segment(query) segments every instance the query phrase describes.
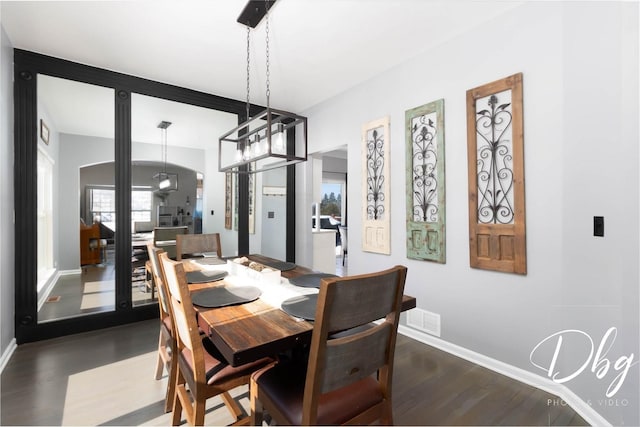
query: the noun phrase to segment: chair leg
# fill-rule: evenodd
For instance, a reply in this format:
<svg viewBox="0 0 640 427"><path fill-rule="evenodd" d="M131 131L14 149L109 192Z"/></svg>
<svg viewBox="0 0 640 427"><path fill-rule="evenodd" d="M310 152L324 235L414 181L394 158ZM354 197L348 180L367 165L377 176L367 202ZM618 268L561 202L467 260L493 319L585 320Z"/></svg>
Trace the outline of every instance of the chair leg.
<svg viewBox="0 0 640 427"><path fill-rule="evenodd" d="M255 426L261 426L263 421L263 407L262 403L258 400L258 386L255 380L252 377L250 384L250 408L251 412L250 417L250 425Z"/></svg>
<svg viewBox="0 0 640 427"><path fill-rule="evenodd" d="M197 398L194 403L194 421L193 426L204 426L204 420L206 405L206 399Z"/></svg>
<svg viewBox="0 0 640 427"><path fill-rule="evenodd" d="M174 402L172 412L172 426L177 426L181 425L182 405L179 396L175 396L174 398Z"/></svg>
<svg viewBox="0 0 640 427"><path fill-rule="evenodd" d="M244 417L235 422L230 425L234 426L249 426L250 424L250 417Z"/></svg>
<svg viewBox="0 0 640 427"><path fill-rule="evenodd" d="M165 365L161 355L162 347L164 343L163 335L161 330L159 335L158 354L157 362L156 366L155 375L155 379L158 380L162 377L162 375Z"/></svg>
<svg viewBox="0 0 640 427"><path fill-rule="evenodd" d="M185 381L181 373L176 368L176 378L174 390L174 396L172 416L172 425L177 426L181 425L182 408L182 403L180 394L182 393L186 394L185 385Z"/></svg>
<svg viewBox="0 0 640 427"><path fill-rule="evenodd" d="M228 392L221 393L221 397L225 405L231 414L236 420L240 420L243 414L242 410L238 404Z"/></svg>
<svg viewBox="0 0 640 427"><path fill-rule="evenodd" d="M386 403L383 409L383 413L380 422L381 425L385 425L390 426L394 425L393 422L393 414L391 402L387 402L389 403Z"/></svg>
<svg viewBox="0 0 640 427"><path fill-rule="evenodd" d="M178 369L177 362L177 358L172 357L169 366L168 370L169 370L167 386L167 392L165 400L165 412L170 412L174 406L174 402L176 391L177 373Z"/></svg>

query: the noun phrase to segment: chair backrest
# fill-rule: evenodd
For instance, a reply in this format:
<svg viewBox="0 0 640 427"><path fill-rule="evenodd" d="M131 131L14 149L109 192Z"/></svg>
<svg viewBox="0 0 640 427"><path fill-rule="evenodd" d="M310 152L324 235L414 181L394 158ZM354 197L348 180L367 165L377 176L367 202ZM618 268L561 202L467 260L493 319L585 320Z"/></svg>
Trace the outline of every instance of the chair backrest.
<svg viewBox="0 0 640 427"><path fill-rule="evenodd" d="M160 254L159 258L163 269L166 282L166 286L169 292L169 302L174 323L177 346L177 353L180 355L185 348L189 349L189 353L192 359L191 364L193 371L195 380L201 382L206 383L204 367L204 351L201 340L196 318L196 312L193 306L183 266L181 262L171 260L166 252Z"/></svg>
<svg viewBox="0 0 640 427"><path fill-rule="evenodd" d="M178 234L186 234L189 228L185 226L178 226L176 227L154 227L153 231L154 233L154 243L160 241L164 241L175 240Z"/></svg>
<svg viewBox="0 0 640 427"><path fill-rule="evenodd" d="M183 255L187 254L210 253L216 253L219 259L222 255L220 240L220 233L211 233L209 234L185 234L176 236L176 259L181 260Z"/></svg>
<svg viewBox="0 0 640 427"><path fill-rule="evenodd" d="M347 228L344 226L338 226L339 234L340 234L341 244L342 251L346 253L348 245L347 236Z"/></svg>
<svg viewBox="0 0 640 427"><path fill-rule="evenodd" d="M165 252L163 249L155 247L152 243L148 243L147 248L154 282L157 289L160 313L160 319L164 319L166 317L170 317L170 309L169 305L168 292L164 278L164 274L162 268L159 257L160 254Z"/></svg>
<svg viewBox="0 0 640 427"><path fill-rule="evenodd" d="M154 228L153 223L149 221L148 222L136 221L134 223L134 232L137 233L141 233L152 232Z"/></svg>
<svg viewBox="0 0 640 427"><path fill-rule="evenodd" d="M376 273L340 278L322 279L316 310L304 395L302 425L312 425L316 423L319 395L341 388L370 376L377 372L381 389L387 399L391 400L391 392L394 352L407 268L402 265ZM343 331L338 338L332 338L330 334ZM380 324L370 323L380 319L384 319ZM358 328L365 325L372 327Z"/></svg>
<svg viewBox="0 0 640 427"><path fill-rule="evenodd" d="M168 253L170 258L176 258L176 248L175 244L176 236L180 234L186 234L189 228L185 226L179 226L177 227L155 227L153 232L154 240L154 245L163 249Z"/></svg>

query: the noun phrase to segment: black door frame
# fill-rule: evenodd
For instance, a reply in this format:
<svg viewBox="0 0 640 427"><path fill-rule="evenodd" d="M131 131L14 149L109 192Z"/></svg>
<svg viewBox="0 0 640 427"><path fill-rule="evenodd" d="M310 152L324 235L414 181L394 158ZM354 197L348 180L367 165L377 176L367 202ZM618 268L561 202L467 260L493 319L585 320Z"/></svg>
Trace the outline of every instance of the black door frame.
<svg viewBox="0 0 640 427"><path fill-rule="evenodd" d="M115 89L115 185L117 198L116 233L116 262L118 266L130 265L131 229L127 226L130 222L131 160L131 94L135 93L226 112L238 115L238 124L246 121L246 104L242 101L222 97L56 58L19 49L14 49L14 176L15 224L15 336L18 344L123 324L158 317L158 308L156 303L133 308L131 298L131 281L130 268L116 268L116 298L115 311L85 315L80 317L42 323L37 322L37 224L36 220L37 194L37 75L42 74ZM295 262L295 167L287 166L287 211L286 244L287 261ZM238 252L241 256L249 252L248 207L248 191L239 191L245 196L239 200ZM247 174L239 174L239 186L248 188ZM258 114L264 107L251 104L250 115Z"/></svg>

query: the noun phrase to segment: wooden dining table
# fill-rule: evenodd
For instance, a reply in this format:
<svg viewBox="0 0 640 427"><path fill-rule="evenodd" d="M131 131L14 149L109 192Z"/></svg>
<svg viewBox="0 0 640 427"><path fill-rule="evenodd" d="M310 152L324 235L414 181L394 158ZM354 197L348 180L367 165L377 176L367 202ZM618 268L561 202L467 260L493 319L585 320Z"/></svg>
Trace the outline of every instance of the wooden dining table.
<svg viewBox="0 0 640 427"><path fill-rule="evenodd" d="M199 328L208 335L230 365L237 366L265 357L274 355L303 346L310 343L313 329L313 322L294 317L260 297L253 301L241 304L212 308L201 307L194 304L197 314ZM230 280L225 279L216 281L188 285L192 294L204 289L217 286L228 286ZM282 278L289 279L317 272L297 265L293 269L281 272ZM265 265L278 261L262 255L255 254L246 256L251 260ZM187 259L182 261L185 271L196 271L203 268L197 261ZM404 295L401 310L405 311L416 307L416 298ZM247 279L247 285L252 285L251 280Z"/></svg>

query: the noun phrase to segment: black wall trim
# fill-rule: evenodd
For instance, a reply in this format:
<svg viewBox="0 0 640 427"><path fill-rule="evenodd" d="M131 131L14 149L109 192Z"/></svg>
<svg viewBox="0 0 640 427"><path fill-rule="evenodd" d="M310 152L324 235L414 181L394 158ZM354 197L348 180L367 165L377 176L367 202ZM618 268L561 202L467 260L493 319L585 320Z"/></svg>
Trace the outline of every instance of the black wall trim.
<svg viewBox="0 0 640 427"><path fill-rule="evenodd" d="M117 213L116 218L116 265L124 268L116 268L116 310L127 310L132 308L131 283L131 164L131 93L124 89L116 89L115 94L115 180Z"/></svg>
<svg viewBox="0 0 640 427"><path fill-rule="evenodd" d="M36 69L26 64L16 64L14 70L14 135L15 139L14 156L14 177L15 211L20 213L15 218L15 323L17 331L34 327L37 321L37 276L36 267L37 247L34 240L37 221L36 217L37 203L36 197L37 187L37 118Z"/></svg>
<svg viewBox="0 0 640 427"><path fill-rule="evenodd" d="M248 255L250 251L249 226L249 175L246 173L237 173L238 191L238 195L247 195L247 197L238 197L238 255ZM248 120L245 107L245 112L238 115L238 124L241 124ZM240 166L239 170L243 172L248 172L248 166Z"/></svg>
<svg viewBox="0 0 640 427"><path fill-rule="evenodd" d="M295 197L296 180L295 165L296 164L287 166L286 182L286 213L287 217L286 228L286 261L295 263L296 258L295 235L296 222L295 220L296 216Z"/></svg>
<svg viewBox="0 0 640 427"><path fill-rule="evenodd" d="M156 305L133 307L131 299L131 280L130 273L131 259L130 200L131 174L131 94L136 93L221 111L237 114L239 123L245 120L246 106L244 102L98 68L23 50L14 49L14 130L15 134L14 182L16 218L15 227L15 312L16 340L17 344L113 326L156 317L158 313ZM37 198L37 146L38 142L37 105L37 74L42 74L115 89L115 166L117 202L116 261L118 266L116 274L116 311L38 324L37 319L37 291L35 286L37 279L37 223L36 218ZM246 174L239 174L241 200L245 207L239 216L238 249L241 254L249 251L248 217L248 182ZM287 210L287 244L293 245L296 236L290 234L290 227L295 231L295 215ZM265 107L251 104L250 111L252 115L262 111ZM287 200L295 194L294 187L287 190ZM290 255L287 247L287 260Z"/></svg>
<svg viewBox="0 0 640 427"><path fill-rule="evenodd" d="M246 113L246 103L241 101L210 94L142 78L69 61L62 59L14 48L14 63L20 63L25 67L29 67L41 73L56 77L70 79L91 84L114 88L119 88L145 95L152 96L202 107L214 109L235 114ZM251 115L261 112L265 107L252 104L250 110Z"/></svg>

